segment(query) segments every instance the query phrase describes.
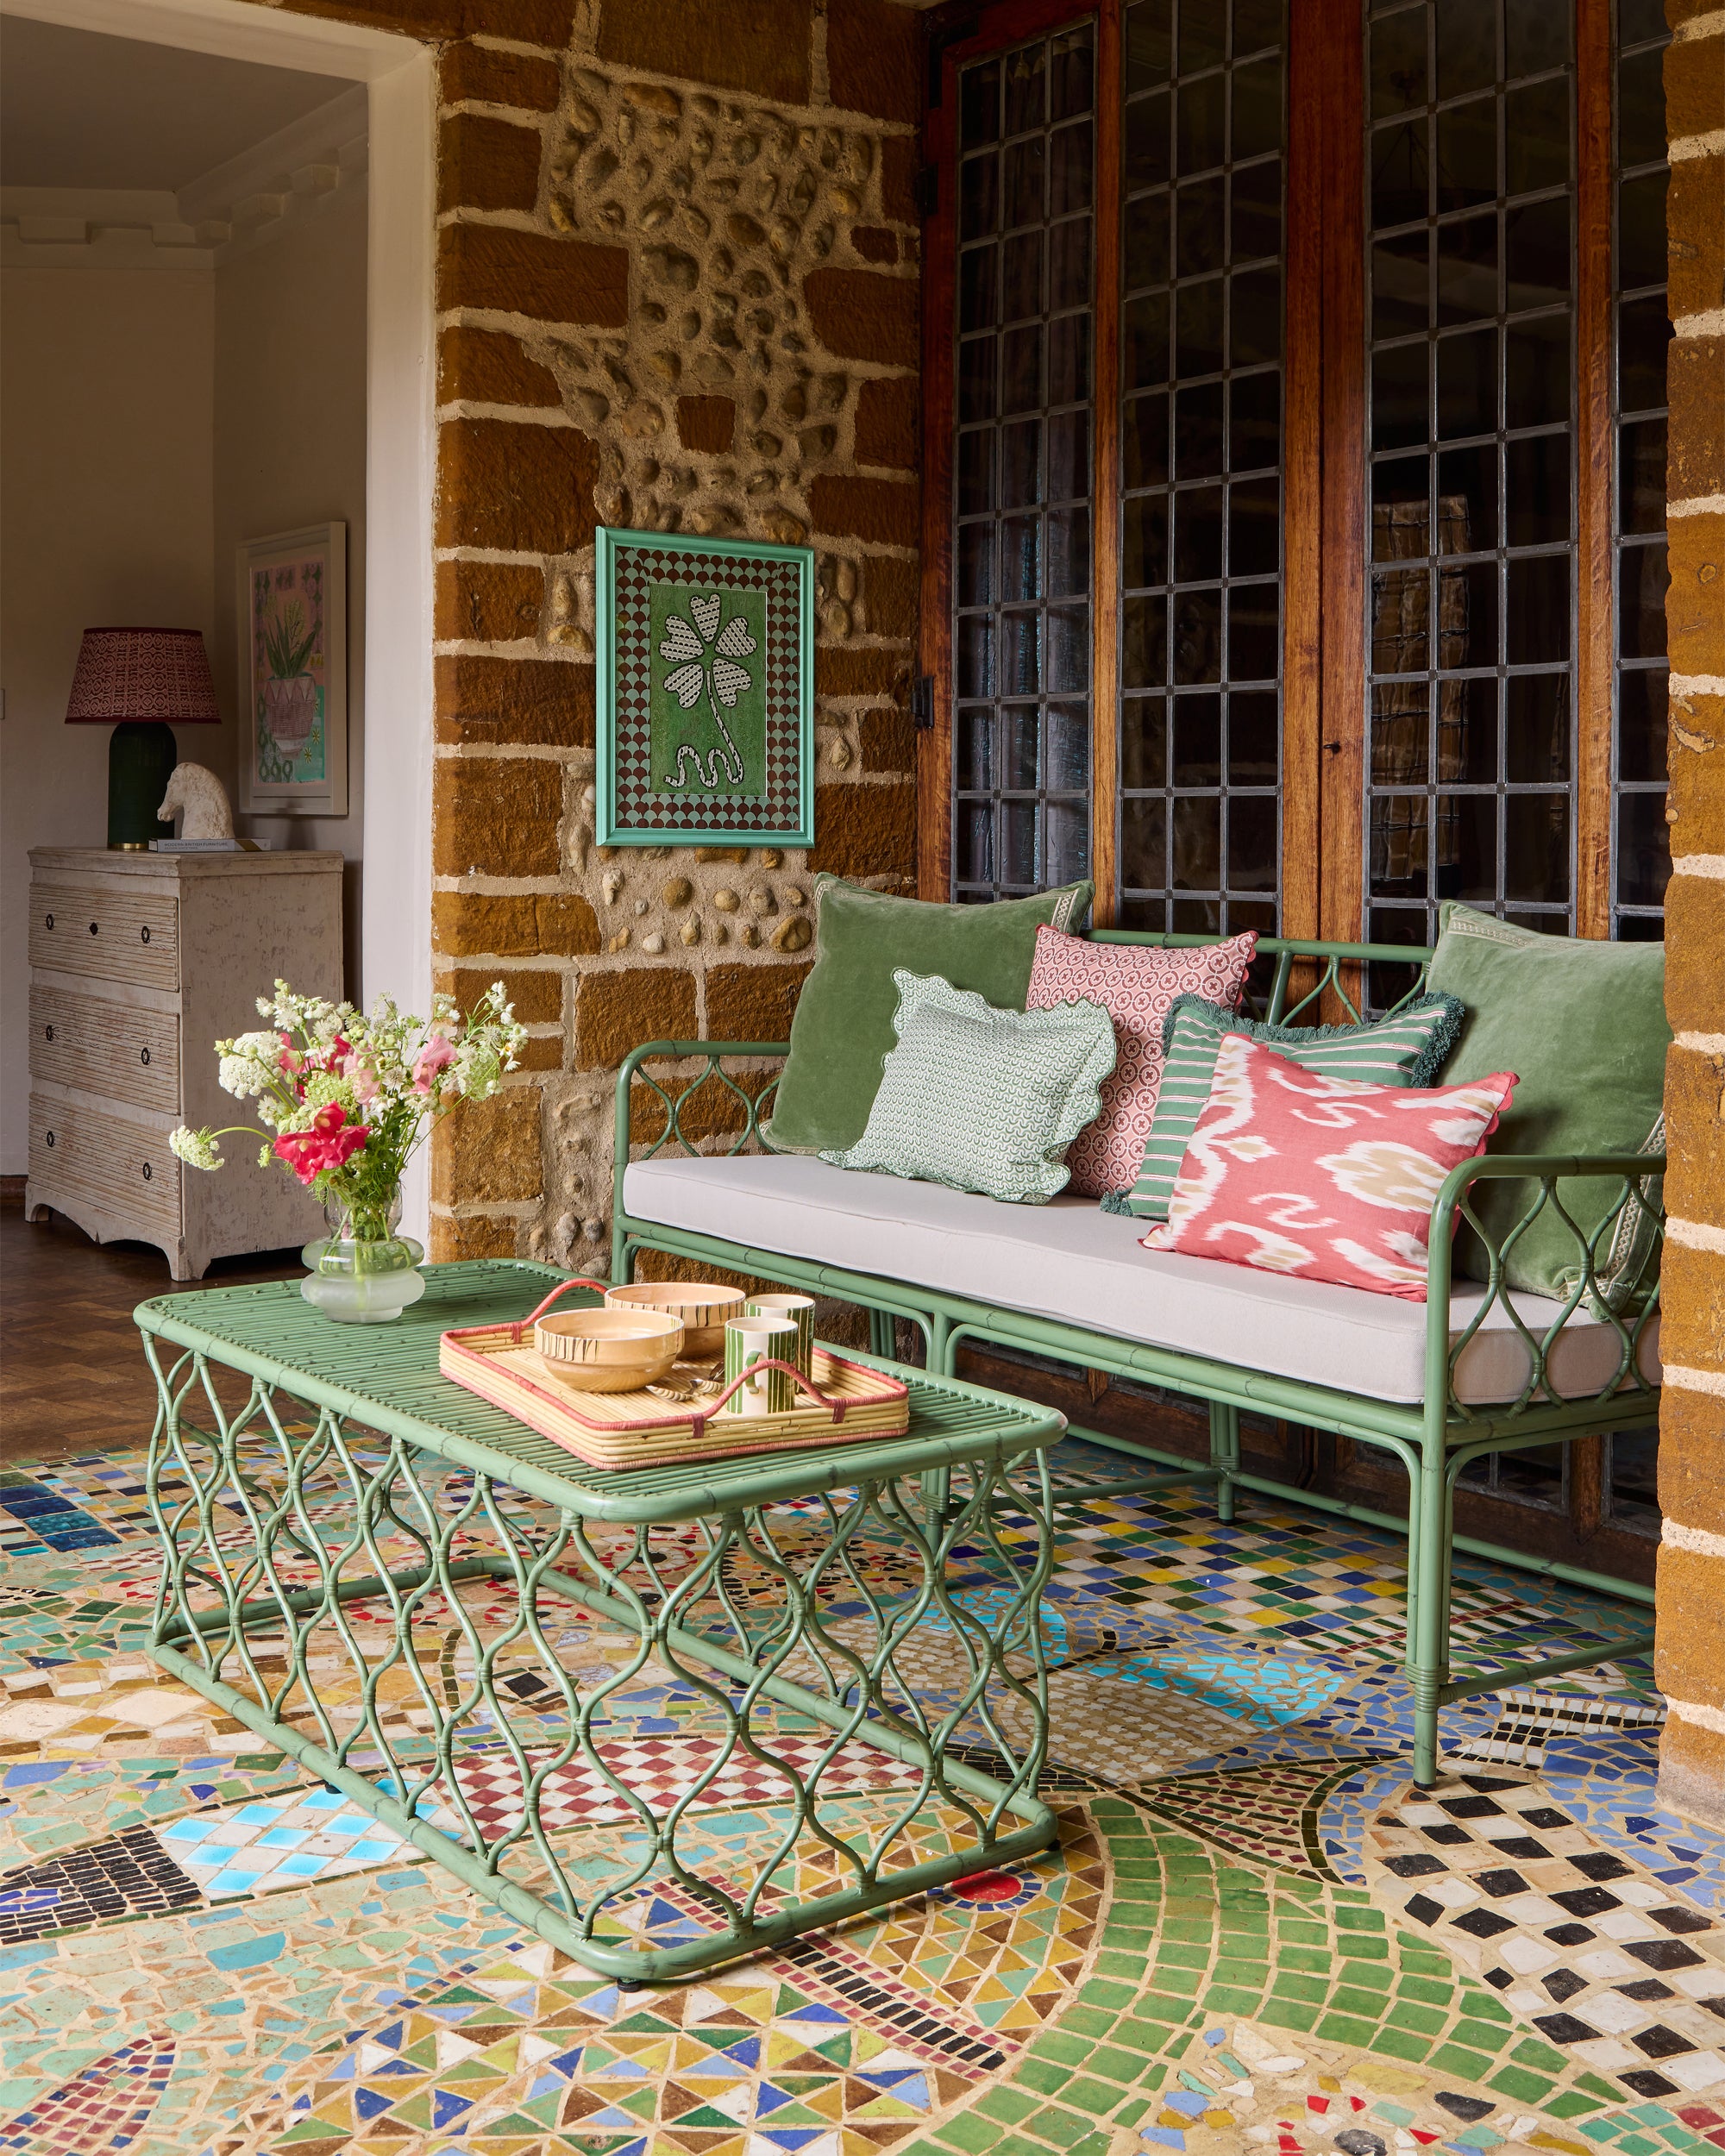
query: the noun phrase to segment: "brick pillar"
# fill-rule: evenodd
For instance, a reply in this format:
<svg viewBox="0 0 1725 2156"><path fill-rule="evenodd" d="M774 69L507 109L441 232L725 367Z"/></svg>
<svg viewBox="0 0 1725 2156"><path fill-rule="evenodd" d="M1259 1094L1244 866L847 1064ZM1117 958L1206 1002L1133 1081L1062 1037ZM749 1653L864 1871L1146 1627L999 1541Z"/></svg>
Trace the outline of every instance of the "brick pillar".
<svg viewBox="0 0 1725 2156"><path fill-rule="evenodd" d="M530 1035L523 1063L494 1100L448 1118L433 1138L433 1257L534 1255L590 1272L608 1262L612 1074L629 1048L657 1035L782 1036L809 962L812 873L825 868L898 892L913 885L915 755L907 700L918 602L919 29L913 6L884 0L256 0L414 34L438 49L437 486L432 943L437 985L466 1004L501 977ZM810 544L817 550L817 780L813 850L595 847L593 530L599 523Z"/></svg>
<svg viewBox="0 0 1725 2156"><path fill-rule="evenodd" d="M587 1273L605 1266L612 1188L611 1100L614 1069L631 1047L662 1036L783 1037L812 943L812 871L826 866L894 889L909 887L914 849L907 697L917 573L918 230L911 189L919 91L915 15L882 0L757 0L732 9L699 0L596 0L548 20L558 45L520 28L514 0L462 0L463 30L441 50L435 952L439 981L465 1001L501 976L531 1033L525 1067L486 1108L451 1117L434 1150L434 1255L541 1255ZM594 524L812 543L817 551L818 788L813 856L777 849L599 849L594 843Z"/></svg>
<svg viewBox="0 0 1725 2156"><path fill-rule="evenodd" d="M1661 1800L1697 1818L1725 1824L1725 9L1714 0L1666 0L1674 36L1664 63L1672 173L1669 197L1670 302L1675 332L1669 363L1669 445L1672 880L1666 898L1667 1006L1675 1037L1667 1074L1669 1238L1664 1269L1664 1400L1660 1434L1659 1493L1665 1521L1658 1576L1656 1672L1671 1708L1661 1750Z"/></svg>

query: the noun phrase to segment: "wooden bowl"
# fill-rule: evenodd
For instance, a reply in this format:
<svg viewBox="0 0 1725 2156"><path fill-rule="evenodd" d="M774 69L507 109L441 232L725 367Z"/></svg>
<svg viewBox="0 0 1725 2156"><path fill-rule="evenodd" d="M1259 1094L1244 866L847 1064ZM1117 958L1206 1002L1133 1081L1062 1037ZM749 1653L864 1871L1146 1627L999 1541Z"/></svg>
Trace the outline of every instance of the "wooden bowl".
<svg viewBox="0 0 1725 2156"><path fill-rule="evenodd" d="M746 1298L744 1291L703 1282L638 1282L612 1287L605 1291L605 1305L642 1311L658 1311L681 1319L684 1330L683 1356L694 1358L720 1355L724 1348L724 1326L729 1319L740 1315Z"/></svg>
<svg viewBox="0 0 1725 2156"><path fill-rule="evenodd" d="M574 1388L589 1392L635 1391L665 1376L684 1348L685 1328L674 1313L648 1309L613 1309L609 1307L551 1313L534 1324L534 1343L549 1372Z"/></svg>

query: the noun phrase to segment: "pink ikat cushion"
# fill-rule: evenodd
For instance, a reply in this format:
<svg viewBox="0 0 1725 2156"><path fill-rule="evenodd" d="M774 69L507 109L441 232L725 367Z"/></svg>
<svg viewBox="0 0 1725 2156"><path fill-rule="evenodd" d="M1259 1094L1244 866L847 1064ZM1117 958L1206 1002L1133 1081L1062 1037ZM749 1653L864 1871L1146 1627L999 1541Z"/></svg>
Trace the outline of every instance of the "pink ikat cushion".
<svg viewBox="0 0 1725 2156"><path fill-rule="evenodd" d="M1182 948L1097 943L1044 926L1038 930L1026 1005L1027 1010L1049 1009L1077 998L1102 1006L1113 1022L1117 1044L1116 1070L1101 1085L1101 1113L1076 1138L1067 1155L1070 1192L1096 1197L1128 1188L1136 1181L1154 1112L1164 1065L1163 1026L1176 998L1195 993L1232 1010L1238 1007L1258 936L1251 931L1216 944Z"/></svg>
<svg viewBox="0 0 1725 2156"><path fill-rule="evenodd" d="M1418 1301L1426 1300L1430 1212L1444 1178L1453 1167L1482 1153L1518 1081L1505 1071L1446 1088L1413 1089L1339 1079L1303 1067L1244 1035L1230 1033L1223 1039L1212 1090L1178 1170L1167 1222L1141 1239L1145 1248L1217 1259Z"/></svg>

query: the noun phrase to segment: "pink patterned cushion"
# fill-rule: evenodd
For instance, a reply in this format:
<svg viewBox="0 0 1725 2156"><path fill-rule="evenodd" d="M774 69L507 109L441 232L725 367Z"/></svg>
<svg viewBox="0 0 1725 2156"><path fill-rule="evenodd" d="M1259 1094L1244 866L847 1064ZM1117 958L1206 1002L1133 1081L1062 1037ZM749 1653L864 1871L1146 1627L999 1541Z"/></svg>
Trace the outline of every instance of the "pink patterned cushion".
<svg viewBox="0 0 1725 2156"><path fill-rule="evenodd" d="M1482 1153L1517 1082L1515 1074L1497 1073L1463 1085L1421 1090L1343 1080L1306 1069L1242 1034L1225 1037L1211 1093L1178 1170L1167 1222L1141 1239L1145 1248L1213 1258L1420 1301L1426 1300L1430 1209L1450 1169Z"/></svg>
<svg viewBox="0 0 1725 2156"><path fill-rule="evenodd" d="M1157 1095L1163 1068L1163 1027L1175 999L1195 993L1231 1009L1237 1008L1255 950L1256 931L1214 945L1172 949L1095 943L1044 926L1037 933L1026 1008L1044 1010L1078 998L1101 1005L1113 1020L1117 1044L1116 1070L1101 1087L1101 1113L1076 1140L1068 1154L1071 1193L1096 1196L1126 1188L1136 1181Z"/></svg>

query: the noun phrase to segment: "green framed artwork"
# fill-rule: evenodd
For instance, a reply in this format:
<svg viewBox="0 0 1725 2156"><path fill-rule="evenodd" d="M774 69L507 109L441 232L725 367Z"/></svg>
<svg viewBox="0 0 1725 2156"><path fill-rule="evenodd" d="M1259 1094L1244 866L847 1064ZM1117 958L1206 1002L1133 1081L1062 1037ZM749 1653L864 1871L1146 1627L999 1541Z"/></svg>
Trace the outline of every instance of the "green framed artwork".
<svg viewBox="0 0 1725 2156"><path fill-rule="evenodd" d="M800 846L813 844L813 554L810 548L600 528L596 536L597 701L596 842L608 846L745 843Z"/></svg>

